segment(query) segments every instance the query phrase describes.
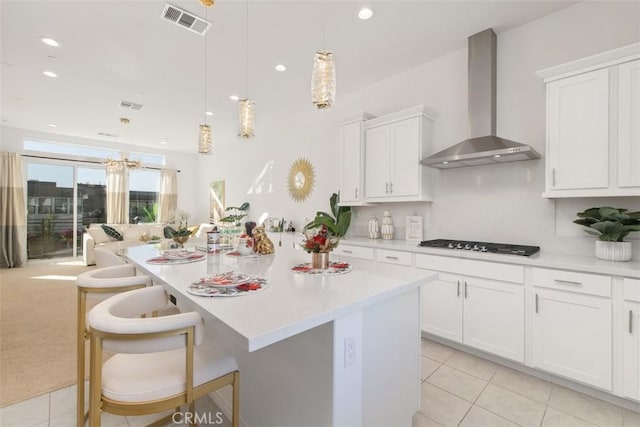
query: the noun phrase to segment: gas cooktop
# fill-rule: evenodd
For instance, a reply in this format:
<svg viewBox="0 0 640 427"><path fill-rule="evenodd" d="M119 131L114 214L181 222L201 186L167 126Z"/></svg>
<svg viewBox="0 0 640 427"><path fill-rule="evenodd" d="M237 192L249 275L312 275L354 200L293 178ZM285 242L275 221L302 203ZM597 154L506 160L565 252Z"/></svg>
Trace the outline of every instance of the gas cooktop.
<svg viewBox="0 0 640 427"><path fill-rule="evenodd" d="M519 245L487 242L465 241L440 239L421 241L419 246L426 247L460 250L479 252L484 252L502 254L508 254L526 256L530 256L540 251L540 247L536 246Z"/></svg>

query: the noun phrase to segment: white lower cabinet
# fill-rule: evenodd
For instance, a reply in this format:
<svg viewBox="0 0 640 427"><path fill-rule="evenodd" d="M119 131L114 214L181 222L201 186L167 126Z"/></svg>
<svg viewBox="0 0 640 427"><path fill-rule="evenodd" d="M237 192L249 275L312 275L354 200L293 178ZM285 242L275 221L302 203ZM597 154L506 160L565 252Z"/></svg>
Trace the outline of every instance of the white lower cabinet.
<svg viewBox="0 0 640 427"><path fill-rule="evenodd" d="M440 272L438 279L423 286L421 294L422 318L421 327L425 332L467 345L506 358L520 362L524 362L524 286L520 283L512 283L500 281L493 278L486 278ZM416 267L434 269L454 269L459 268L466 272L476 271L480 274L494 275L500 278L503 265L466 260L458 260L457 267L448 262L452 259L438 259L442 257L417 254L416 259ZM504 266L505 274L518 275L518 271L510 266ZM518 276L522 277L522 270Z"/></svg>
<svg viewBox="0 0 640 427"><path fill-rule="evenodd" d="M624 295L625 301L623 307L623 323L624 327L623 350L623 367L624 375L623 386L624 396L635 400L640 401L640 280L628 279L624 279Z"/></svg>
<svg viewBox="0 0 640 427"><path fill-rule="evenodd" d="M533 342L533 366L584 383L612 391L612 306L610 298L545 289L535 289L534 297L532 338Z"/></svg>

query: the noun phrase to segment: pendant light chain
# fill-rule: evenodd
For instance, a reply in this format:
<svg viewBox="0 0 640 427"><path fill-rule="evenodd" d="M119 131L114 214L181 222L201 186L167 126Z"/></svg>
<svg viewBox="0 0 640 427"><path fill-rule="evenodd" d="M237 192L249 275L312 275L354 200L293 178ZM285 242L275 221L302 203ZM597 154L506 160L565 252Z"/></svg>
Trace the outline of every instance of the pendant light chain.
<svg viewBox="0 0 640 427"><path fill-rule="evenodd" d="M208 36L209 35L205 34L204 39L205 50L204 55L204 64L205 62L204 71L204 124L207 125L207 81L208 56ZM208 9L205 9L205 19L208 20Z"/></svg>
<svg viewBox="0 0 640 427"><path fill-rule="evenodd" d="M249 99L248 93L248 89L249 57L249 0L247 0L246 3L246 29L245 27L246 32L245 36L246 42L246 55L245 62L246 66L245 83L245 99Z"/></svg>

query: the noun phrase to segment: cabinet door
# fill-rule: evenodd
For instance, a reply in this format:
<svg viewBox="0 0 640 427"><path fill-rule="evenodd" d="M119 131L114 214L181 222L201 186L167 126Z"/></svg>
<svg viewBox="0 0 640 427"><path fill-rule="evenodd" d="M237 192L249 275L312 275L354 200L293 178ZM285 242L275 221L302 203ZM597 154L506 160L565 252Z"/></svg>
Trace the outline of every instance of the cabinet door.
<svg viewBox="0 0 640 427"><path fill-rule="evenodd" d="M462 343L462 280L460 276L443 273L439 273L439 278L422 286L421 291L421 300L422 318L421 327L422 331L454 341Z"/></svg>
<svg viewBox="0 0 640 427"><path fill-rule="evenodd" d="M416 117L391 124L390 167L390 195L395 197L398 196L411 196L418 195L420 188L420 158L421 154L420 149L421 141L420 118Z"/></svg>
<svg viewBox="0 0 640 427"><path fill-rule="evenodd" d="M365 189L367 197L388 197L389 169L389 144L390 126L384 125L366 130L365 145Z"/></svg>
<svg viewBox="0 0 640 427"><path fill-rule="evenodd" d="M535 289L533 313L533 362L534 366L565 377L611 391L612 387L612 317L611 299L607 298L558 291Z"/></svg>
<svg viewBox="0 0 640 427"><path fill-rule="evenodd" d="M464 284L463 343L470 346L519 362L524 362L524 286L520 285L477 278L464 277Z"/></svg>
<svg viewBox="0 0 640 427"><path fill-rule="evenodd" d="M640 303L634 302L625 302L624 307L625 322L624 341L624 363L623 367L624 379L624 396L640 401Z"/></svg>
<svg viewBox="0 0 640 427"><path fill-rule="evenodd" d="M640 59L632 62L622 64L618 66L619 83L618 88L618 142L617 149L618 187L640 187L640 140Z"/></svg>
<svg viewBox="0 0 640 427"><path fill-rule="evenodd" d="M551 82L547 85L548 113L548 151L547 190L608 188L609 184L609 69L602 69Z"/></svg>
<svg viewBox="0 0 640 427"><path fill-rule="evenodd" d="M342 126L341 131L341 172L340 201L343 203L355 202L360 201L362 196L361 181L362 171L361 122L355 122Z"/></svg>

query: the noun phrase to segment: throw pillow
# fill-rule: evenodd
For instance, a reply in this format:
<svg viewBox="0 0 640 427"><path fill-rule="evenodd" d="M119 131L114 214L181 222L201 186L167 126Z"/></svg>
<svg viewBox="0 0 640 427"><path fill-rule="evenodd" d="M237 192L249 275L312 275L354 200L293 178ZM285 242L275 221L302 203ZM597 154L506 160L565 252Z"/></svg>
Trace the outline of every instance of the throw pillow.
<svg viewBox="0 0 640 427"><path fill-rule="evenodd" d="M121 241L123 240L123 236L116 230L114 228L104 224L100 226L106 234L114 240Z"/></svg>
<svg viewBox="0 0 640 427"><path fill-rule="evenodd" d="M110 241L110 240L109 236L107 236L103 229L99 226L94 226L96 227L91 227L87 229L87 231L93 239L96 245L97 244L106 243Z"/></svg>
<svg viewBox="0 0 640 427"><path fill-rule="evenodd" d="M174 236L173 235L172 232L175 231L172 227L168 226L165 226L163 230L164 237L170 239Z"/></svg>

